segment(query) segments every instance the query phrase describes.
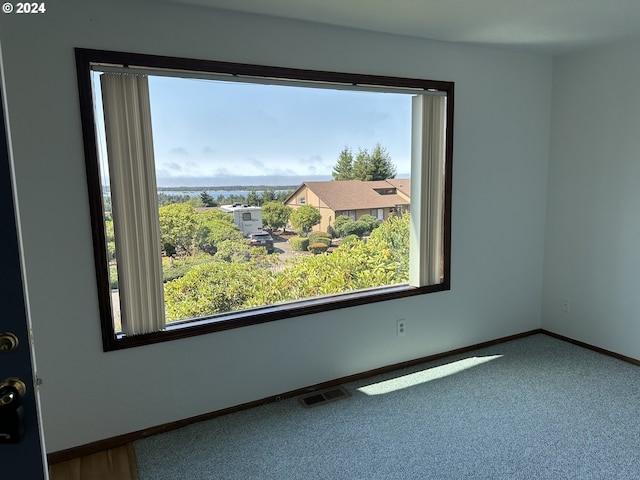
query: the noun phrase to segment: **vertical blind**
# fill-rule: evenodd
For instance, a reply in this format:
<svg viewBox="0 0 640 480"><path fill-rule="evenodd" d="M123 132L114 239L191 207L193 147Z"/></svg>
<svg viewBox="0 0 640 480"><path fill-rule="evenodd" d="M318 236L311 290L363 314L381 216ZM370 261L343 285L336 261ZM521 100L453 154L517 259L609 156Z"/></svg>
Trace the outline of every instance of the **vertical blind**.
<svg viewBox="0 0 640 480"><path fill-rule="evenodd" d="M144 75L121 73L104 73L100 76L102 93L113 215L122 330L125 335L133 335L159 331L165 328L160 235L158 213L156 180L148 80Z"/></svg>
<svg viewBox="0 0 640 480"><path fill-rule="evenodd" d="M411 168L412 173L411 196L410 263L410 284L414 286L434 285L441 282L444 274L442 260L443 262L444 227L443 222L445 179L446 109L446 96L425 94L412 97L412 127Z"/></svg>

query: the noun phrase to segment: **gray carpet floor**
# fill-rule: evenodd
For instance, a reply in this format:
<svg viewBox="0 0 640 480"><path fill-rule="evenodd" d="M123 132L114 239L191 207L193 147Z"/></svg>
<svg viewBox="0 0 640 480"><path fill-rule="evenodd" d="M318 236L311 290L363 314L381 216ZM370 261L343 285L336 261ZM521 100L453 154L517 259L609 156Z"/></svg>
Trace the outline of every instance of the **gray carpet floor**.
<svg viewBox="0 0 640 480"><path fill-rule="evenodd" d="M351 397L306 409L295 399L288 399L203 422L134 442L140 480L189 479L497 479L640 479L640 367L540 334L343 385Z"/></svg>

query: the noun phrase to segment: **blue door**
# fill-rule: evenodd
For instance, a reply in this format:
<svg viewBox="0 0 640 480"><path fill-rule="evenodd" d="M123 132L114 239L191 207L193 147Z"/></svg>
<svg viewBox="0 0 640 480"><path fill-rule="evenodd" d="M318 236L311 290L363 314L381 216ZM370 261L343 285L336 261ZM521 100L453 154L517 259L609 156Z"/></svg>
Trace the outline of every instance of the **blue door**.
<svg viewBox="0 0 640 480"><path fill-rule="evenodd" d="M0 479L25 479L34 480L47 478L39 422L35 391L34 373L21 266L21 252L19 246L16 225L15 205L13 195L5 112L4 107L4 89L0 83L0 251L2 255L0 302L2 309L0 316Z"/></svg>

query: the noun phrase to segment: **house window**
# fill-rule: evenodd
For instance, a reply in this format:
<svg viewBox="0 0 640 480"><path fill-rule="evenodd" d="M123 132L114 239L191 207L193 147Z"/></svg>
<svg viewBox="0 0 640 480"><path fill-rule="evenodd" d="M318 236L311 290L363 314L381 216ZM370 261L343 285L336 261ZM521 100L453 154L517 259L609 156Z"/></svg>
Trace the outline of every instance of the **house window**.
<svg viewBox="0 0 640 480"><path fill-rule="evenodd" d="M346 210L342 212L342 215L345 216L354 221L356 220L356 211L354 210Z"/></svg>
<svg viewBox="0 0 640 480"><path fill-rule="evenodd" d="M371 209L370 215L375 217L376 218L381 221L384 220L384 209L380 208L376 208L378 209Z"/></svg>
<svg viewBox="0 0 640 480"><path fill-rule="evenodd" d="M449 290L453 83L447 82L326 72L78 49L76 54L87 173L104 348L110 350L147 344L373 302ZM364 119L387 117L369 114L390 99L407 102L406 132L411 180L412 216L396 215L375 230L367 242L350 242L328 253L304 252L291 263L283 263L278 256L277 240L267 233L249 242L235 224L232 214L219 209L194 209L198 199L157 207L157 189L172 168L178 182L195 165L201 165L200 180L214 178L214 184L240 171L252 179L257 171L271 171L275 177L287 171L282 143L278 138L262 138L270 112L282 109L282 95L294 104L318 94L357 96L366 109ZM354 260L363 248L375 248L376 242L385 246L362 255L369 260L378 252L392 252L396 257L380 255L380 277L372 281L371 268L359 278ZM320 136L328 143L331 136L318 134L320 126L309 123L323 116L314 108L306 122L291 114L291 129L309 122L308 131L285 132L302 137L299 143L309 148L311 138ZM183 111L186 92L193 94L196 88L205 112L191 116ZM322 156L309 150L308 161L300 162L300 154L291 155L291 165L309 165L308 176L316 174ZM256 142L228 141L221 128L236 118L238 138L254 138ZM196 138L196 130L203 121L207 123L207 139L216 145L185 143L182 138ZM335 101L330 116L332 123L343 116L342 101ZM254 195L266 184L254 179L254 184L241 183ZM336 276L351 281L339 290L332 290ZM266 119L256 118L249 106L258 104ZM342 139L335 147L335 159L344 147ZM355 221L355 209L340 212ZM383 218L382 209L370 209L377 219ZM241 219L257 221L248 211ZM298 197L298 205L305 205L305 197ZM340 276L340 267L350 272ZM250 150L258 144L261 151Z"/></svg>

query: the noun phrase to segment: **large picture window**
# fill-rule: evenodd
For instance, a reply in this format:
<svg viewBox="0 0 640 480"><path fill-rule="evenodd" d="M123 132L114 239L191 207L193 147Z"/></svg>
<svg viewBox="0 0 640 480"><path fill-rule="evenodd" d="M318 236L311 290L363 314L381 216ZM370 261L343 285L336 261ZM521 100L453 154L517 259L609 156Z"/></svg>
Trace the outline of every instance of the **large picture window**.
<svg viewBox="0 0 640 480"><path fill-rule="evenodd" d="M76 55L104 350L141 345L329 310L449 289L453 99L453 84L449 82L315 71L78 49Z"/></svg>

